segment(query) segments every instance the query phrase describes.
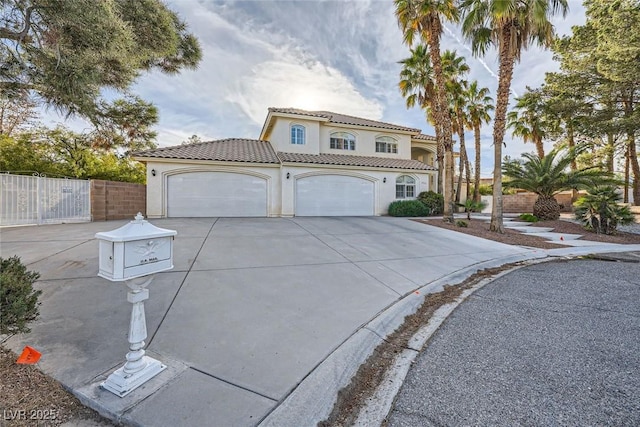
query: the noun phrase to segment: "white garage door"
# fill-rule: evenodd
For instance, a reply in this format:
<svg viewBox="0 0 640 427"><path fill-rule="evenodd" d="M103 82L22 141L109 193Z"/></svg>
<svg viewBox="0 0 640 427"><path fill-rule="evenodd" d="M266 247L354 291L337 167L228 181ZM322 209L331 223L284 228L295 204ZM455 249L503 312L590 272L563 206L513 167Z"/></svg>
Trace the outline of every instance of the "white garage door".
<svg viewBox="0 0 640 427"><path fill-rule="evenodd" d="M331 175L320 175L297 179L296 184L295 216L369 216L374 215L374 183L364 179L349 176Z"/></svg>
<svg viewBox="0 0 640 427"><path fill-rule="evenodd" d="M267 217L267 184L265 179L248 175L223 172L196 172L169 176L167 186L167 217Z"/></svg>

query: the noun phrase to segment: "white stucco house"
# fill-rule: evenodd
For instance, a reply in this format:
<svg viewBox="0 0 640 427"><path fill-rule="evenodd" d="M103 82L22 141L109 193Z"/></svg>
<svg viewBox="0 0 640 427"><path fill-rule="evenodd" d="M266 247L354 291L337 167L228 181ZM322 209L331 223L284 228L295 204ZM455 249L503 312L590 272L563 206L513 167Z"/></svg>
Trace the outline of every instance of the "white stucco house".
<svg viewBox="0 0 640 427"><path fill-rule="evenodd" d="M259 139L227 139L163 148L135 153L133 158L147 164L147 216L151 218L174 217L268 217L291 216L369 216L386 214L389 204L395 200L415 198L421 191L434 190L438 172L434 164L437 143L434 137L421 134L418 129L324 111L308 111L290 108L269 108Z"/></svg>

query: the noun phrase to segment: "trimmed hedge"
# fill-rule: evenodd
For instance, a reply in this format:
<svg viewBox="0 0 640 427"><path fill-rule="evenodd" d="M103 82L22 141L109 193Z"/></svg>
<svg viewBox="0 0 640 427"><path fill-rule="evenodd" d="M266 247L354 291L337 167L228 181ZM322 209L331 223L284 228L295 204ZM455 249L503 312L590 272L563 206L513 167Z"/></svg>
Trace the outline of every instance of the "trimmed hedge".
<svg viewBox="0 0 640 427"><path fill-rule="evenodd" d="M444 199L443 195L432 191L426 191L420 193L417 199L425 205L429 211L428 215L438 215L443 213L444 205Z"/></svg>
<svg viewBox="0 0 640 427"><path fill-rule="evenodd" d="M411 217L428 216L430 212L426 205L418 200L401 200L392 202L389 206L388 210L389 216L402 217Z"/></svg>

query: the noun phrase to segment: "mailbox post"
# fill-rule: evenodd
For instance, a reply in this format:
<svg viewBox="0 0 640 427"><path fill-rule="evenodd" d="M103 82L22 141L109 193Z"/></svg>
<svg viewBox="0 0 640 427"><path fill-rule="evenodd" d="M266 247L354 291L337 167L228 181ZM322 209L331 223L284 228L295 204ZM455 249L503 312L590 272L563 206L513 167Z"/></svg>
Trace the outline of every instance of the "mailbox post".
<svg viewBox="0 0 640 427"><path fill-rule="evenodd" d="M173 269L173 241L176 231L156 227L145 220L139 212L133 221L115 230L98 233L94 236L99 240L99 276L111 281L125 281L130 290L126 300L132 304L132 310L128 338L130 351L126 354L126 363L111 374L100 386L122 398L166 368L161 362L145 355L144 347L147 336L144 302L149 298L149 290L145 288L152 282L154 273Z"/></svg>

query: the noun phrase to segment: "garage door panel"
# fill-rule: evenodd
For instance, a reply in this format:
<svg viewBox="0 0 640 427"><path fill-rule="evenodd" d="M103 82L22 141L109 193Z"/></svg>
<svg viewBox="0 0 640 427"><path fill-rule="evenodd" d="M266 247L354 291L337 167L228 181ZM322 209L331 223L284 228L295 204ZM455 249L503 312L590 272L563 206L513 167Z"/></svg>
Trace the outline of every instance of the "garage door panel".
<svg viewBox="0 0 640 427"><path fill-rule="evenodd" d="M374 215L374 183L365 179L350 176L332 175L317 175L296 180L296 193L295 216L369 216Z"/></svg>
<svg viewBox="0 0 640 427"><path fill-rule="evenodd" d="M167 192L167 217L262 217L267 216L267 180L250 175L222 172L195 172L176 175L168 177Z"/></svg>

